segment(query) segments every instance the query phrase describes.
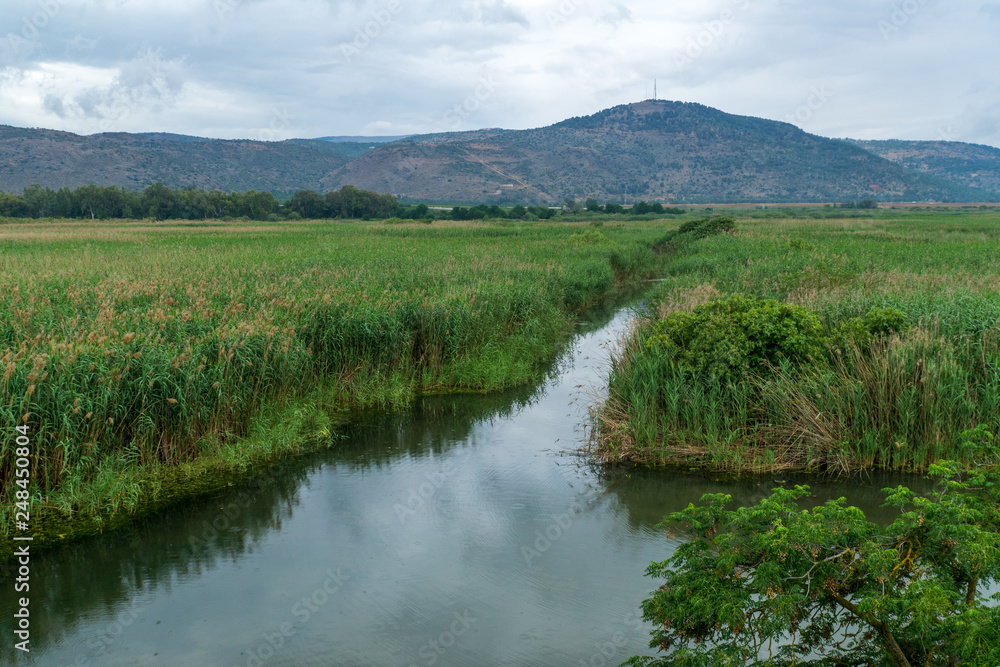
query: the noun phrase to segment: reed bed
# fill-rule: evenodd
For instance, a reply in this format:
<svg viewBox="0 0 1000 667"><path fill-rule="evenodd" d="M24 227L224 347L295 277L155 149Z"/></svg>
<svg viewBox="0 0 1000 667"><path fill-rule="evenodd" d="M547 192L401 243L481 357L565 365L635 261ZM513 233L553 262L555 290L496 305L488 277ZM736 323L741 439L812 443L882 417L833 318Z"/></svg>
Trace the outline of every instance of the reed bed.
<svg viewBox="0 0 1000 667"><path fill-rule="evenodd" d="M739 220L735 234L710 237L688 245L665 269L671 278L654 297L647 315L622 343L614 361L608 397L596 410L597 453L607 461L656 466L705 467L729 472L824 471L845 474L872 468L921 472L942 457L972 462L962 434L981 426L995 434L1000 428L1000 263L1000 216L995 212L913 214L898 220ZM807 364L777 363L735 379L711 378L688 371L646 344L658 323L676 312L689 312L714 300L741 293L806 308L817 315L828 333L874 309L890 308L905 313L909 328L862 342L827 337L822 358Z"/></svg>
<svg viewBox="0 0 1000 667"><path fill-rule="evenodd" d="M649 248L664 227L648 221L603 227L601 243L580 244L567 241L580 228L552 223L469 223L447 227L338 222L169 224L41 222L0 224L0 486L5 497L0 522L8 534L13 521L15 425L27 424L31 431L32 510L106 517L129 513L166 490L164 480L182 480L199 462L219 466L248 465L255 456L279 456L304 435L330 439L329 421L309 402L322 393L325 408L402 408L421 392L494 391L536 380L572 326L572 314L626 282L656 273L661 261ZM252 444L254 428L263 421L270 423L273 442Z"/></svg>

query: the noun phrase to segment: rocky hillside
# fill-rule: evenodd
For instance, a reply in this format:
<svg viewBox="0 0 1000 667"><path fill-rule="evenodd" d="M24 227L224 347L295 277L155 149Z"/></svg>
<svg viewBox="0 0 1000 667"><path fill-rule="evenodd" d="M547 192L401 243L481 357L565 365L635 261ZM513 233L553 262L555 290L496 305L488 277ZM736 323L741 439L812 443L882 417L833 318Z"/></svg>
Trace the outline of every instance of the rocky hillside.
<svg viewBox="0 0 1000 667"><path fill-rule="evenodd" d="M1000 149L983 145L949 141L908 141L890 140L886 141L855 141L858 145L875 154L914 171L934 176L961 185L978 189L988 193L990 200L1000 199Z"/></svg>
<svg viewBox="0 0 1000 667"><path fill-rule="evenodd" d="M300 139L278 142L212 140L171 134L103 134L83 136L58 131L0 126L0 191L16 192L33 183L54 188L89 184L118 185L136 191L158 181L172 188L192 187L228 191L263 190L282 195L302 189L329 191L347 185L396 195L410 201L470 203L558 203L570 198L626 202L641 199L674 203L779 202L835 202L872 197L884 201L984 201L996 195L998 149L955 156L947 151L908 153L882 142L857 143L814 136L786 123L729 114L698 104L650 100L564 121L548 127L515 131L497 129L407 137L390 142L386 138L328 137L323 140Z"/></svg>
<svg viewBox="0 0 1000 667"><path fill-rule="evenodd" d="M159 181L172 188L192 187L228 191L264 190L277 193L290 192L303 188L320 189L320 179L370 149L371 145L354 143L334 143L317 140L295 140L276 142L212 140L173 134L137 134L115 133L84 136L58 131L0 126L0 191L18 193L33 183L56 188L67 186L73 188L86 184L123 186L131 190L139 190Z"/></svg>

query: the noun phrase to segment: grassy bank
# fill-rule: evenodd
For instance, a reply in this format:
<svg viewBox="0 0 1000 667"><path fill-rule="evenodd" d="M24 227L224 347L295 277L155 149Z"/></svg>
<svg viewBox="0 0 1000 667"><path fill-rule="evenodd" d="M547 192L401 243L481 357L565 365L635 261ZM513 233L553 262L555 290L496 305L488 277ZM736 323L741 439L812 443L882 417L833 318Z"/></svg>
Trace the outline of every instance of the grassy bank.
<svg viewBox="0 0 1000 667"><path fill-rule="evenodd" d="M995 211L880 211L871 217L853 219L737 218L735 232L684 241L667 270L668 279L652 301L649 317L637 324L614 363L608 400L598 411L598 453L606 460L656 466L695 466L727 471L821 470L847 472L871 468L921 472L941 457L972 463L963 433L982 426L995 433L1000 425L1000 350L997 325L1000 320L1000 215Z"/></svg>
<svg viewBox="0 0 1000 667"><path fill-rule="evenodd" d="M662 223L643 221L602 226L549 223L436 223L432 225L328 222L274 223L87 223L56 221L9 222L0 226L0 473L4 499L0 520L5 536L14 533L16 426L27 426L30 433L29 484L32 530L53 540L70 533L95 532L184 496L212 490L274 458L330 445L346 410L406 407L418 394L460 391L493 391L534 381L571 331L572 314L628 283L658 272L661 261L650 245L665 232Z"/></svg>

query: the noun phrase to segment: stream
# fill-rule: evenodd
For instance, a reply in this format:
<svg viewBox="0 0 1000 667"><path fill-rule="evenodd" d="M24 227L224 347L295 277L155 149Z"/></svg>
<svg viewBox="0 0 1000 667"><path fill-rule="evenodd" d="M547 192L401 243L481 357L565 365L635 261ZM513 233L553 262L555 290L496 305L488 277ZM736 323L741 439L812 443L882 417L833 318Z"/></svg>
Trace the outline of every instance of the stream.
<svg viewBox="0 0 1000 667"><path fill-rule="evenodd" d="M616 665L634 654L649 654L649 626L641 621L640 604L658 583L642 575L650 561L667 559L677 542L655 526L666 515L711 492L727 492L743 505L758 501L775 485L773 479L717 482L703 476L604 468L591 465L577 452L586 439L587 411L608 371L608 349L627 327L633 312L622 309L592 316L540 385L497 395L426 398L404 414L374 416L347 430L345 438L328 451L277 465L245 487L182 505L108 537L83 541L33 557L31 565L31 654L13 650L13 580L2 576L0 663L64 667L135 665L247 666L585 666ZM900 483L921 484L903 476L873 475L850 481L810 480L817 502L844 494L878 522L891 520L879 489Z"/></svg>

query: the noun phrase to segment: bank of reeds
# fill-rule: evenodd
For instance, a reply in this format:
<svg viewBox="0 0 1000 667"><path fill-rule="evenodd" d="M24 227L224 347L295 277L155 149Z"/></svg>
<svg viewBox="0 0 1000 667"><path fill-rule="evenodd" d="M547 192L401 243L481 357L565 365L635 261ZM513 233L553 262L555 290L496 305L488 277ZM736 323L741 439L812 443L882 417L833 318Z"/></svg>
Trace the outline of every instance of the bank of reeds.
<svg viewBox="0 0 1000 667"><path fill-rule="evenodd" d="M807 470L845 474L872 468L920 472L941 458L971 461L962 434L979 426L995 433L1000 429L1000 288L996 264L969 270L998 249L994 214L988 218L940 218L909 229L892 230L908 243L897 246L887 231L874 242L868 234L845 234L843 229L822 223L782 238L780 225L741 225L740 236L708 239L673 264L676 277L653 302L648 314L623 341L613 363L608 397L596 410L597 453L606 461L656 466L698 467L738 473ZM649 344L675 312L690 313L729 294L743 294L807 306L824 328L823 352L805 364L778 355L766 364L729 377L694 370L683 352ZM886 308L905 315L909 323L904 329L861 339L843 335L868 312ZM956 241L956 226L977 235Z"/></svg>
<svg viewBox="0 0 1000 667"><path fill-rule="evenodd" d="M52 221L1 227L0 281L0 485L4 499L0 522L8 534L14 518L15 425L29 426L32 512L113 516L127 513L169 491L163 485L191 466L248 467L263 458L301 449L300 440L332 438L329 417L313 413L353 408L399 408L421 393L497 390L534 381L572 327L572 314L626 282L653 274L659 261L649 246L664 231L647 222L605 230L602 243L581 245L567 241L578 228L555 224L423 226L330 223L193 225L91 224ZM267 421L275 438L289 442L246 444L246 438Z"/></svg>

